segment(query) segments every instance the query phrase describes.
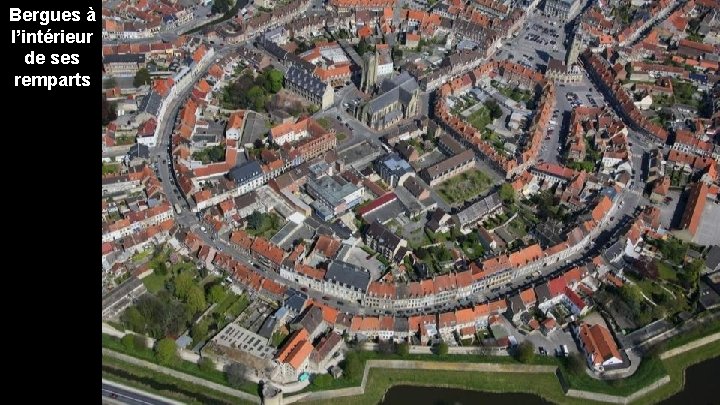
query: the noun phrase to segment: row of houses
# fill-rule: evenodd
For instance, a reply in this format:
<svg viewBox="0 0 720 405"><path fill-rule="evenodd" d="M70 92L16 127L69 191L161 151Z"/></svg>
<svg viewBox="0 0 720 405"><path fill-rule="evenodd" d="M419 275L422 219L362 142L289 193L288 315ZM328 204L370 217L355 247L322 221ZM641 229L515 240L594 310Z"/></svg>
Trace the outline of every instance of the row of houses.
<svg viewBox="0 0 720 405"><path fill-rule="evenodd" d="M479 67L471 72L444 85L438 90L438 99L435 105L435 113L443 127L460 139L464 143L469 145L493 166L509 178L523 171L537 159L541 142L547 130L554 106L555 100L555 88L553 82L547 82L542 74L526 67L507 61L496 62L492 61ZM479 85L479 81L488 76L493 77L500 76L506 81L534 89L538 86L544 90L536 113L531 124L524 149L517 152L515 156L509 156L496 150L494 146L482 138L481 133L471 125L460 118L451 113L445 99L449 95L459 94L469 90L473 86Z"/></svg>

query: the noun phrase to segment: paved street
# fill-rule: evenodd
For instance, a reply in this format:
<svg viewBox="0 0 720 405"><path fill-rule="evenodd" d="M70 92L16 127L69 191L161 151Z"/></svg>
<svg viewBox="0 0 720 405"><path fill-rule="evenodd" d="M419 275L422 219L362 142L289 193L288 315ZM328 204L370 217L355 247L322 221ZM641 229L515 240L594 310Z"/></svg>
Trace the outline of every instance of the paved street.
<svg viewBox="0 0 720 405"><path fill-rule="evenodd" d="M102 390L103 401L112 404L119 403L131 405L173 405L180 404L182 403L161 397L156 395L145 393L137 389L132 389L123 385L103 379L101 391Z"/></svg>
<svg viewBox="0 0 720 405"><path fill-rule="evenodd" d="M443 307L422 309L413 312L436 311L504 297L519 289L544 282L550 275L587 262L589 258L606 248L624 232L637 206L647 203L635 187L623 192L617 212L600 226L599 236L584 249L562 261L546 265L536 272L518 270L513 280L500 290L480 292L474 299L451 303ZM158 121L159 142L152 154L157 157L158 175L171 204L179 203L184 210L175 218L180 226L194 230L206 244L230 255L248 267L254 267L265 277L295 289L302 289L299 284L283 279L277 273L252 262L251 258L231 246L222 237L200 231L205 226L192 211L191 207L177 189L172 171L169 147L170 137L178 111L190 90L191 85L170 103L166 116ZM542 22L535 14L517 36L521 39L511 40L516 45L499 51L498 56L503 57L512 54L516 62L522 60L538 64L547 63L547 57L561 58L564 52L562 42L564 34L561 27ZM338 152L349 149L361 142L366 141L384 147L378 139L380 134L368 128L347 111L354 101L359 99L360 94L354 84L337 91L333 107L316 114L316 118L323 117L337 121L349 131L348 138L339 145ZM568 119L572 107L564 96L569 92L576 93L579 103L589 105L594 102L600 105L604 104L602 97L585 77L581 83L574 85L562 85L558 87L558 112L552 138L544 142L541 158L556 163L558 155L557 148L561 140L561 124ZM323 299L323 292L308 290L310 298L326 302L343 312L361 314L378 314L391 312L360 307L359 303L333 298ZM650 143L631 132L630 136L633 142L633 167L639 169L643 150L650 147ZM429 93L422 93L421 98L421 109L424 114L428 112ZM217 52L216 58L222 58L238 46L228 46ZM640 170L634 172L635 183L640 184ZM537 50L533 56L531 50Z"/></svg>

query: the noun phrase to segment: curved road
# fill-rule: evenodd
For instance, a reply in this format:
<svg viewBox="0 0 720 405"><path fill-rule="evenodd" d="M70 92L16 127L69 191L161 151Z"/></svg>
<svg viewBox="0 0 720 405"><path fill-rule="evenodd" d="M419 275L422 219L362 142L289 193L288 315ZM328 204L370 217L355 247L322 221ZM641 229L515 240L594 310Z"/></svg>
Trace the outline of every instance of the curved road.
<svg viewBox="0 0 720 405"><path fill-rule="evenodd" d="M617 239L629 225L629 218L635 214L636 208L644 203L641 194L635 189L624 190L618 198L620 204L614 216L614 220L604 221L600 226L599 236L591 241L586 248L562 261L548 265L539 270L540 275L528 276L528 271L518 270L514 279L500 290L480 292L470 299L455 301L442 306L410 310L379 309L364 307L358 303L334 297L328 300L322 299L327 295L322 292L306 288L293 281L283 278L277 273L257 263L251 263L252 258L236 249L220 236L200 231L204 225L196 214L192 212L186 198L177 188L172 167L171 143L170 139L179 110L194 85L194 81L171 101L164 116L158 118L158 144L150 155L156 158L158 168L157 174L162 183L165 194L172 205L179 203L183 208L181 213L174 216L179 225L192 230L208 245L231 256L249 268L253 267L264 277L297 290L304 288L308 296L320 302L324 302L347 314L370 315L391 314L406 315L429 312L433 313L504 297L512 294L517 290L541 283L552 274L587 262L595 255L600 253ZM630 131L630 140L634 143L632 147L633 157L632 165L634 173L633 184L641 184L638 159L651 143ZM216 53L214 59L222 58L242 44L225 47ZM209 66L204 66L203 75Z"/></svg>

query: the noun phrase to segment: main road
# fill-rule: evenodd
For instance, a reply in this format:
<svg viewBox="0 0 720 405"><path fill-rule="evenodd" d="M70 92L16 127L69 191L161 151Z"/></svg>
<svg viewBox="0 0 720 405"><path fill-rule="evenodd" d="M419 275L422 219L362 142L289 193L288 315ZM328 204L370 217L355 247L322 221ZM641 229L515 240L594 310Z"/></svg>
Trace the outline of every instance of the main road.
<svg viewBox="0 0 720 405"><path fill-rule="evenodd" d="M574 265L586 263L592 256L588 253L597 252L601 246L608 246L607 241L603 240L601 245L596 245L595 239L583 250L562 261L545 266L531 277L527 277L526 272L518 271L514 279L499 291L478 293L474 297L442 306L412 310L403 310L381 309L363 307L359 302L346 300L335 297L328 297L322 292L307 288L291 280L283 278L276 272L256 262L249 256L240 251L226 241L223 237L210 232L211 227L201 221L200 215L193 212L186 196L182 195L176 185L175 175L172 169L173 159L171 151L171 136L179 110L195 83L182 90L171 101L163 116L158 118L158 132L159 142L152 152L157 168L157 173L169 202L173 205L178 204L183 208L181 213L175 215L176 223L182 227L193 230L205 244L229 255L249 268L254 268L264 277L296 290L303 290L312 299L332 306L345 313L362 315L397 314L408 315L412 313L434 312L451 309L459 305L467 305L509 295L515 291L530 284L541 282L550 275ZM628 216L634 212L643 199L636 189L623 190L620 200L618 211L614 220L604 221L600 226L600 234L616 239L620 234L619 229L628 225ZM633 152L641 154L648 142L634 136ZM223 57L241 45L239 44L226 47L216 53L215 59ZM634 173L634 184L640 184L640 175L636 156L633 160Z"/></svg>
<svg viewBox="0 0 720 405"><path fill-rule="evenodd" d="M160 397L156 395L150 394L134 388L131 388L103 379L101 390L103 399L103 403L120 403L132 405L176 405L181 403L179 402Z"/></svg>

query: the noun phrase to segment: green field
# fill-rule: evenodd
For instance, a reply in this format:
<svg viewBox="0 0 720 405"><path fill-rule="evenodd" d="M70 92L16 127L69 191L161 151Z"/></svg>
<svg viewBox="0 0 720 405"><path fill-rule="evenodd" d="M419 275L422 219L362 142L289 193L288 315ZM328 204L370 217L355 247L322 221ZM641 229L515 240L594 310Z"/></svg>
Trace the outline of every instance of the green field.
<svg viewBox="0 0 720 405"><path fill-rule="evenodd" d="M467 122L471 124L475 128L478 130L484 130L486 126L492 123L492 118L489 110L486 106L481 106L469 116Z"/></svg>
<svg viewBox="0 0 720 405"><path fill-rule="evenodd" d="M457 175L438 186L438 193L450 204L459 204L476 197L488 189L492 184L492 180L486 174L476 168Z"/></svg>
<svg viewBox="0 0 720 405"><path fill-rule="evenodd" d="M555 403L570 404L599 404L600 402L566 396L556 375L549 373L490 373L435 370L397 370L372 368L369 373L365 393L362 395L342 398L342 403L350 405L367 405L379 403L387 390L394 385L410 385L458 388L488 392L510 392L535 394ZM671 379L669 383L635 400L632 404L655 404L681 390L683 386L683 373L687 367L707 359L720 356L720 342L716 342L663 361L658 359L647 361L647 365L638 369L636 375L613 385L596 379L592 382L579 378L574 379L571 388L580 389L593 389L597 392L605 391L615 395L627 395L667 374ZM310 401L308 404L329 405L336 404L337 400ZM348 384L344 386L360 385Z"/></svg>

